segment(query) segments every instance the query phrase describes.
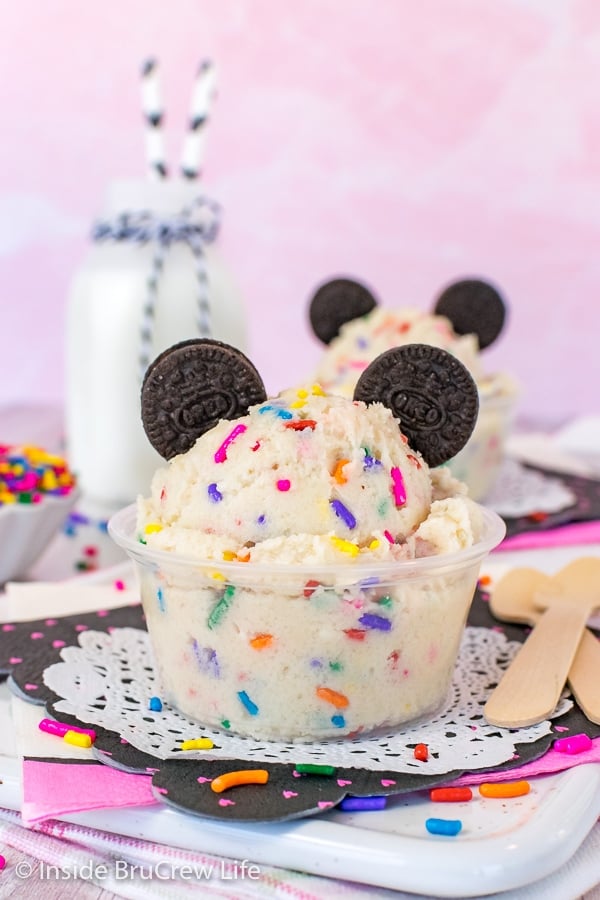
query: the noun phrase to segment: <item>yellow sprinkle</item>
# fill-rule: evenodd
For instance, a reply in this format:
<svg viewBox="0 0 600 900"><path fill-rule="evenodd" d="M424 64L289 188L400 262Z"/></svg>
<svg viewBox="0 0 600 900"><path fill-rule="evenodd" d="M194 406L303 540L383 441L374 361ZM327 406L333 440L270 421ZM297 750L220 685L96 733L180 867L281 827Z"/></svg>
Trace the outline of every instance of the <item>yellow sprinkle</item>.
<svg viewBox="0 0 600 900"><path fill-rule="evenodd" d="M290 403L290 408L293 409L298 409L303 408L306 404L305 400L300 400Z"/></svg>
<svg viewBox="0 0 600 900"><path fill-rule="evenodd" d="M340 551L350 554L352 556L358 555L359 551L359 547L355 544L349 541L334 536L330 538L332 542Z"/></svg>
<svg viewBox="0 0 600 900"><path fill-rule="evenodd" d="M183 741L181 745L181 750L185 751L190 750L201 750L212 749L214 745L213 741L208 738L196 738Z"/></svg>
<svg viewBox="0 0 600 900"><path fill-rule="evenodd" d="M163 526L158 523L148 523L144 529L144 534L149 534L156 533L161 531Z"/></svg>
<svg viewBox="0 0 600 900"><path fill-rule="evenodd" d="M229 550L225 550L224 552L223 550L223 560L226 561L231 561L235 560L237 555L234 551Z"/></svg>
<svg viewBox="0 0 600 900"><path fill-rule="evenodd" d="M317 383L312 386L312 394L318 396L326 396L324 391L320 385L320 384Z"/></svg>
<svg viewBox="0 0 600 900"><path fill-rule="evenodd" d="M211 573L210 572L210 577L214 579L214 580L225 581L225 576L221 573L216 571Z"/></svg>
<svg viewBox="0 0 600 900"><path fill-rule="evenodd" d="M58 481L55 474L52 470L46 470L42 476L41 483L42 490L49 491L56 489L58 485Z"/></svg>
<svg viewBox="0 0 600 900"><path fill-rule="evenodd" d="M377 549L380 545L380 541L378 539L374 539L369 545L369 550L373 550Z"/></svg>
<svg viewBox="0 0 600 900"><path fill-rule="evenodd" d="M14 503L15 501L15 497L12 493L4 492L0 494L0 501L4 503Z"/></svg>
<svg viewBox="0 0 600 900"><path fill-rule="evenodd" d="M63 739L66 743L83 748L91 748L92 742L90 735L69 730L63 735Z"/></svg>
<svg viewBox="0 0 600 900"><path fill-rule="evenodd" d="M300 388L302 389L297 390L297 396L301 399L306 399L308 396L308 392L306 389Z"/></svg>

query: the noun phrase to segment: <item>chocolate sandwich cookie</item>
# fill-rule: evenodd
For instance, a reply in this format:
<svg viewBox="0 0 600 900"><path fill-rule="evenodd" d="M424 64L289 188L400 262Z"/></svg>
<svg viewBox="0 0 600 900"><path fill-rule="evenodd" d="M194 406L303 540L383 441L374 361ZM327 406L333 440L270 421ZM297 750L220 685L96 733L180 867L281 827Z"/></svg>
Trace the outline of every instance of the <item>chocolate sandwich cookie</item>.
<svg viewBox="0 0 600 900"><path fill-rule="evenodd" d="M455 456L467 442L476 423L479 406L478 390L473 378L463 364L451 354L439 348L424 344L406 344L386 351L376 358L362 374L355 388L353 399L367 403L380 402L387 406L400 421L400 426L413 448L417 449L430 466L438 466Z"/></svg>
<svg viewBox="0 0 600 900"><path fill-rule="evenodd" d="M310 303L309 310L309 316L312 328L315 334L323 343L328 344L338 335L341 327L348 322L365 315L375 308L377 302L372 292L364 284L348 278L339 278L323 283L316 291Z"/></svg>
<svg viewBox="0 0 600 900"><path fill-rule="evenodd" d="M478 338L480 350L492 344L500 334L504 326L506 315L506 304L497 289L487 282L477 279L468 279L455 282L444 289L435 303L434 312L449 319L455 332L460 335L474 333Z"/></svg>
<svg viewBox="0 0 600 900"><path fill-rule="evenodd" d="M152 446L166 459L187 451L203 433L211 429L222 419L235 419L246 414L250 406L263 402L267 396L263 381L253 364L242 352L227 344L211 339L195 339L179 343L160 354L149 367L144 378L141 393L141 406L143 427Z"/></svg>

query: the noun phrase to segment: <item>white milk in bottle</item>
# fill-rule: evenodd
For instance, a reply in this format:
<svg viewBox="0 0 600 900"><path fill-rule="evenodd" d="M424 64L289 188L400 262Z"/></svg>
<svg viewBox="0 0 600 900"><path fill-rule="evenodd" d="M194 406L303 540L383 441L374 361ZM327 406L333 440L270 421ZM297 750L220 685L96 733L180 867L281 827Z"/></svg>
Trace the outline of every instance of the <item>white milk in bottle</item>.
<svg viewBox="0 0 600 900"><path fill-rule="evenodd" d="M95 240L73 280L68 301L66 347L66 432L68 457L85 498L113 508L130 502L149 491L151 477L161 460L144 433L140 412L140 390L144 370L161 351L179 341L205 335L226 342L242 350L246 348L245 313L238 288L213 243L218 226L218 208L210 201L197 200L202 193L197 183L148 181L116 182L110 187L104 220L95 231L102 239Z"/></svg>

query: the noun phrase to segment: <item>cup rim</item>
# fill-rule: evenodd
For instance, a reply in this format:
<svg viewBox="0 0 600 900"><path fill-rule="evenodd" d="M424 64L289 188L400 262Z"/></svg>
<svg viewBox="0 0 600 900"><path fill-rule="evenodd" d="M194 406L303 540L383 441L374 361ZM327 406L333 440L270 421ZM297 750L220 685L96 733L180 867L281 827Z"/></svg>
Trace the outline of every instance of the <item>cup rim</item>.
<svg viewBox="0 0 600 900"><path fill-rule="evenodd" d="M388 575L395 579L399 577L426 577L452 570L459 570L481 560L502 541L506 533L506 526L504 521L495 511L475 503L482 515L482 535L479 541L467 548L455 552L422 557L410 560L359 562L350 560L346 563L334 564L306 564L255 563L249 564L237 561L223 561L212 559L201 559L173 553L169 551L150 549L135 538L135 525L137 514L137 504L133 503L119 510L108 521L109 536L136 561L145 565L155 565L162 564L167 567L181 567L198 571L204 569L214 572L216 568L227 582L246 581L250 578L280 576L314 578L319 576L324 579L351 576L353 582L365 577L377 576L381 579Z"/></svg>

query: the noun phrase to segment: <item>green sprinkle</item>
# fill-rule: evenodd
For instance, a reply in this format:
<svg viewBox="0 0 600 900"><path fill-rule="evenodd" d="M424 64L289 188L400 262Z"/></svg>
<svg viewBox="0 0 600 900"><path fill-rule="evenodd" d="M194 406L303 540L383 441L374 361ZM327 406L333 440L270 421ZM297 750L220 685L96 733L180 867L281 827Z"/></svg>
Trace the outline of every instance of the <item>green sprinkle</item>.
<svg viewBox="0 0 600 900"><path fill-rule="evenodd" d="M336 774L336 767L329 765L307 764L295 764L294 769L300 774L305 774L324 775L331 776Z"/></svg>
<svg viewBox="0 0 600 900"><path fill-rule="evenodd" d="M139 543L146 545L147 543L147 541L141 536L139 536L138 539Z"/></svg>
<svg viewBox="0 0 600 900"><path fill-rule="evenodd" d="M18 495L17 499L19 503L26 504L32 504L32 496L31 492L23 492Z"/></svg>
<svg viewBox="0 0 600 900"><path fill-rule="evenodd" d="M378 505L377 510L378 514L382 517L386 515L389 505L389 499L385 499Z"/></svg>
<svg viewBox="0 0 600 900"><path fill-rule="evenodd" d="M207 624L209 629L211 630L217 626L229 608L236 588L232 585L229 585L225 590L223 595L217 603L209 615Z"/></svg>
<svg viewBox="0 0 600 900"><path fill-rule="evenodd" d="M330 661L329 664L329 668L333 671L342 671L343 669L343 663L339 661Z"/></svg>
<svg viewBox="0 0 600 900"><path fill-rule="evenodd" d="M220 725L228 731L231 727L230 721L227 719L225 719L221 721Z"/></svg>
<svg viewBox="0 0 600 900"><path fill-rule="evenodd" d="M381 606L389 607L392 603L392 599L390 595L385 595L379 598L378 598L376 602Z"/></svg>

